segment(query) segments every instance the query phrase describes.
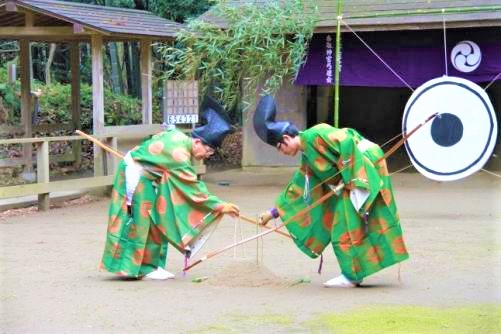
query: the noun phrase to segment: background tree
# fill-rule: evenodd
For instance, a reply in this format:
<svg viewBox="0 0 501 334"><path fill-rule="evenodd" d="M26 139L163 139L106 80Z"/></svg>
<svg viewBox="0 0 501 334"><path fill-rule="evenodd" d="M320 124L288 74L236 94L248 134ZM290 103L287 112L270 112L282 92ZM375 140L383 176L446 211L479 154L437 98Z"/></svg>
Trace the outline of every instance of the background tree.
<svg viewBox="0 0 501 334"><path fill-rule="evenodd" d="M148 2L153 3L150 8L150 9L158 15L171 20L182 23L186 22L187 20L198 16L202 14L210 8L212 0L181 0L167 1L169 0L151 1ZM140 1L142 0L135 0Z"/></svg>
<svg viewBox="0 0 501 334"><path fill-rule="evenodd" d="M106 120L113 124L117 122L136 122L140 106L141 90L139 76L139 46L137 42L105 42L104 70L106 101L114 101L105 108L105 113L109 116ZM60 111L67 110L65 101L69 100L70 90L64 86L70 83L70 61L69 44L61 43L53 44L37 42L31 42L33 70L33 86L48 92L53 95L46 94L41 98L42 108L42 117L41 122L67 122ZM71 2L146 10L168 19L175 19L180 22L200 14L209 7L209 0L64 0ZM19 99L15 96L19 95L19 81L13 85L7 84L8 63L18 63L19 47L17 41L5 40L0 40L0 121L15 125L19 120L20 114ZM80 50L81 62L80 69L82 85L91 85L91 49L89 43L80 43ZM163 76L164 66L155 47L153 53L153 77ZM160 99L153 100L153 115L155 122L161 122ZM162 81L154 81L153 93L155 98L161 96ZM87 113L90 106L82 101L83 114ZM117 98L109 98L110 94L115 94ZM83 93L82 100L86 100L87 96ZM54 94L59 98L52 98Z"/></svg>

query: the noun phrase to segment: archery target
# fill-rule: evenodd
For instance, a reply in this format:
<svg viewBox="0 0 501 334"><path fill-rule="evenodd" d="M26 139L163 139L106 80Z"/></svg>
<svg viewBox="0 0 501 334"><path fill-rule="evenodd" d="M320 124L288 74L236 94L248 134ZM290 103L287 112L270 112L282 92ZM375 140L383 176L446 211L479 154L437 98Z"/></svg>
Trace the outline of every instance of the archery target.
<svg viewBox="0 0 501 334"><path fill-rule="evenodd" d="M470 81L461 78L445 77L433 79L420 86L411 96L406 105L403 118L403 132L407 133L423 122L434 113L438 115L410 136L405 144L406 149L412 163L419 172L428 178L439 181L449 181L456 180L469 176L483 167L490 157L497 141L497 121L493 107L488 96L482 88Z"/></svg>

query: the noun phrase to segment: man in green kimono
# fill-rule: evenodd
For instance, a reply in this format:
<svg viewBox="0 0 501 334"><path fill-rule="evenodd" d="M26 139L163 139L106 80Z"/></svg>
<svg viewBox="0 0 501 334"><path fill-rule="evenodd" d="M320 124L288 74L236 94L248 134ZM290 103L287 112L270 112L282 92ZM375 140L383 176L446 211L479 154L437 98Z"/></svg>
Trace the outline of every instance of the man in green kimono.
<svg viewBox="0 0 501 334"><path fill-rule="evenodd" d="M110 205L106 243L101 263L101 268L126 277L154 279L172 279L175 276L164 269L166 260L168 242L187 257L195 251L205 239L204 232L217 224L223 214L238 215L240 210L236 205L224 202L209 192L205 184L197 179L197 175L192 162L192 158L199 160L209 157L230 131L230 126L221 115L222 108L213 99L207 99L202 107L207 124L194 129L191 137L174 128L155 135L127 153L118 168L112 191L112 201Z"/></svg>
<svg viewBox="0 0 501 334"><path fill-rule="evenodd" d="M259 103L254 118L254 126L257 134L265 142L276 147L280 153L291 156L301 153L301 167L293 176L289 183L276 200L275 207L262 213L259 220L264 225L271 219L280 217L282 221L287 221L296 214L339 185L337 193L322 204L312 209L305 215L294 220L286 225L296 245L307 255L314 258L322 254L325 247L331 242L341 270L341 275L323 283L327 287L354 287L359 285L365 277L408 258L404 242L391 183L383 153L380 147L364 138L356 130L345 128L339 129L326 124L320 124L301 132L290 122L275 122L276 106L271 96L264 96Z"/></svg>

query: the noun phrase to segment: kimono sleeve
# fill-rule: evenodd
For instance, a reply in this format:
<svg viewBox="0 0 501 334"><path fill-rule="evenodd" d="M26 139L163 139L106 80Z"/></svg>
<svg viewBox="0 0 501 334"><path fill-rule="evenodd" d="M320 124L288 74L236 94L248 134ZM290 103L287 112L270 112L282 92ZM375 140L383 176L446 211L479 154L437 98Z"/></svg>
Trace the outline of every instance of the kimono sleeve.
<svg viewBox="0 0 501 334"><path fill-rule="evenodd" d="M184 166L169 170L169 181L174 187L178 191L182 194L184 198L190 206L211 211L220 209L224 203L224 202L216 196L210 193L206 185L203 181L198 180L196 172L193 166L185 165Z"/></svg>
<svg viewBox="0 0 501 334"><path fill-rule="evenodd" d="M197 238L204 229L210 225L219 221L222 216L219 211L223 208L224 202L209 192L205 184L197 178L196 172L192 166L186 164L182 166L165 171L158 185L157 189L158 193L156 207L156 223L164 233L171 244L182 252L193 240Z"/></svg>

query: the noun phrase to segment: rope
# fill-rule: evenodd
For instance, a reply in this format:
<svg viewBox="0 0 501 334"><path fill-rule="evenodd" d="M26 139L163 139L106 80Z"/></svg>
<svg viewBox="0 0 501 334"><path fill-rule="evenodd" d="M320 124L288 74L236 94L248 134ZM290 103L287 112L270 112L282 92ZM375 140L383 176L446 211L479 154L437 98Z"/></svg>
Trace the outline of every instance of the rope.
<svg viewBox="0 0 501 334"><path fill-rule="evenodd" d="M239 222L235 222L234 227L234 243L238 242L237 241L237 223ZM237 248L234 248L233 257L235 260L237 256L236 251L237 253Z"/></svg>
<svg viewBox="0 0 501 334"><path fill-rule="evenodd" d="M391 176L398 173L403 171L413 166L414 165L410 164L409 165L394 172L389 175Z"/></svg>
<svg viewBox="0 0 501 334"><path fill-rule="evenodd" d="M260 262L263 263L264 257L264 240L265 240L262 236L261 238L261 257ZM262 226L260 226L260 233L264 230Z"/></svg>
<svg viewBox="0 0 501 334"><path fill-rule="evenodd" d="M383 148L388 144L392 142L401 136L402 136L402 132L401 132L390 139L386 141L386 142L379 146L382 148Z"/></svg>
<svg viewBox="0 0 501 334"><path fill-rule="evenodd" d="M238 221L240 233L240 240L243 240L244 239L243 234L242 224L240 218L238 218ZM245 247L240 248L242 249L242 257L245 258L246 258L246 254Z"/></svg>
<svg viewBox="0 0 501 334"><path fill-rule="evenodd" d="M484 89L485 90L486 90L501 76L501 72L497 74L494 78Z"/></svg>
<svg viewBox="0 0 501 334"><path fill-rule="evenodd" d="M342 19L342 23L363 43L376 57L403 83L412 91L414 91L414 90L398 73L394 70L371 48L354 30L343 20Z"/></svg>
<svg viewBox="0 0 501 334"><path fill-rule="evenodd" d="M501 178L501 175L498 174L484 169L480 169L483 171L487 173L497 177L500 178Z"/></svg>
<svg viewBox="0 0 501 334"><path fill-rule="evenodd" d="M256 241L256 264L259 265L259 247L260 239L262 238L257 238ZM259 229L259 225L256 225L256 234L258 234L260 233Z"/></svg>
<svg viewBox="0 0 501 334"><path fill-rule="evenodd" d="M443 29L443 33L444 39L443 37L444 43L444 57L445 71L445 75L448 76L448 70L447 51L447 47L446 28L445 15L445 11L446 10L442 9L442 17Z"/></svg>
<svg viewBox="0 0 501 334"><path fill-rule="evenodd" d="M235 243L239 241L243 240L243 236L242 221L240 217L236 217L237 220L234 225L235 226L234 231L234 241ZM243 246L241 249L241 258L245 258L246 256L245 248ZM233 258L235 259L239 258L237 254L237 250L235 247L233 254ZM238 234L240 234L240 236L238 239Z"/></svg>
<svg viewBox="0 0 501 334"><path fill-rule="evenodd" d="M264 239L265 238L261 237L255 240L257 241L256 245L256 261L258 265L263 263L264 253ZM263 227L260 225L256 224L256 233L259 234L263 231Z"/></svg>

